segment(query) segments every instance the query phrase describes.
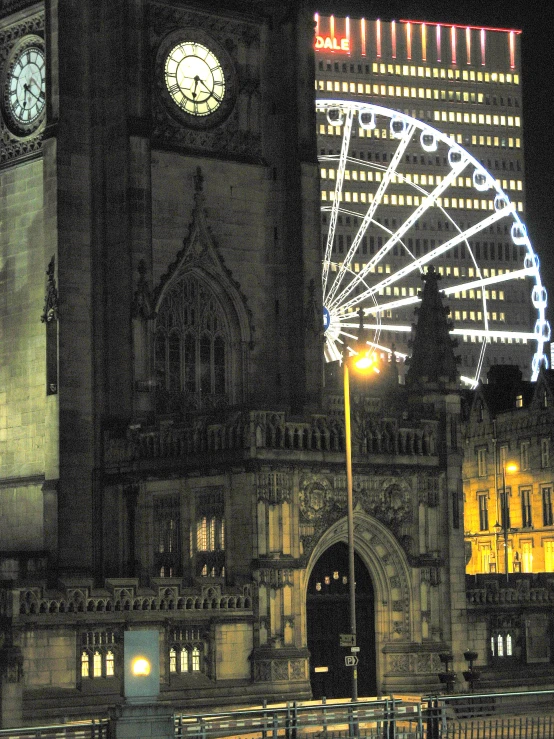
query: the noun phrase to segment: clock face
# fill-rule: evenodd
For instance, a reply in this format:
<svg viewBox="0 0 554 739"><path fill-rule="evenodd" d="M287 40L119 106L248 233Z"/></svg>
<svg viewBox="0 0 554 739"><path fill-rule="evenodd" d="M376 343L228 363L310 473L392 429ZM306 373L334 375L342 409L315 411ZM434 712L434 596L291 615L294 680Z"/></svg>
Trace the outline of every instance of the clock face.
<svg viewBox="0 0 554 739"><path fill-rule="evenodd" d="M10 116L15 124L26 132L30 132L38 127L45 105L45 59L43 50L37 45L26 45L15 54L6 78L4 93L5 105Z"/></svg>
<svg viewBox="0 0 554 739"><path fill-rule="evenodd" d="M165 84L170 95L175 104L184 112L195 117L207 117L216 112L224 100L226 88L224 71L220 62L213 52L201 43L190 41L185 41L174 46L168 53L165 60Z"/></svg>

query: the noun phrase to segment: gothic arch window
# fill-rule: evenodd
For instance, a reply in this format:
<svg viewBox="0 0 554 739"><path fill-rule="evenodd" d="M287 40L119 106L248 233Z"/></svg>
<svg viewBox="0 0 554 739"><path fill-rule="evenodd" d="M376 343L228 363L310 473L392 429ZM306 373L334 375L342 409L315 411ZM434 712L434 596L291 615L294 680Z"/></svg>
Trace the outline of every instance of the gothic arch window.
<svg viewBox="0 0 554 739"><path fill-rule="evenodd" d="M221 405L228 399L230 382L229 371L231 347L231 333L228 320L222 305L215 293L208 284L191 272L180 276L165 294L157 314L154 346L156 379L161 409L169 411L187 408L211 407Z"/></svg>

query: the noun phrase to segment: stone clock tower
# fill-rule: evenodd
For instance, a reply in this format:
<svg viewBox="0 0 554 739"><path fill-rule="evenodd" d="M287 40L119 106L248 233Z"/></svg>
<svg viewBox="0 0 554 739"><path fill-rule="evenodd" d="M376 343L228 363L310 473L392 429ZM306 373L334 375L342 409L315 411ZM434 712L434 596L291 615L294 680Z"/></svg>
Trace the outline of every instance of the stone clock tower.
<svg viewBox="0 0 554 739"><path fill-rule="evenodd" d="M38 3L3 0L0 4L0 237L3 303L1 309L2 463L2 549L27 552L23 560L61 578L90 578L99 586L107 577L144 576L141 558L165 514L152 514L171 506L182 482L162 483L173 495L145 500L134 474L119 488L106 474L107 439L116 444L161 418L170 430L178 417L219 420L263 407L298 413L319 404L322 373L319 297L318 179L315 148L311 14L299 2L70 1ZM216 589L241 579L240 564L208 568ZM159 574L183 575L182 565L157 564ZM184 530L178 532L180 550L190 547ZM218 479L215 509L226 496ZM8 496L15 511L8 524ZM228 525L228 538L243 534ZM196 578L196 564L186 576Z"/></svg>
<svg viewBox="0 0 554 739"><path fill-rule="evenodd" d="M0 0L0 550L2 619L0 705L3 724L97 714L121 700L123 634L128 629L159 629L162 698L180 707L308 697L318 692L314 669L331 651L312 641L326 567L340 561L345 539L344 423L340 396L323 393L319 185L315 143L313 15L303 1L221 0ZM459 522L452 512L459 450L443 431L458 424L459 408L454 398L446 411L398 396L393 366L380 383L381 400L357 406L354 459L357 502L356 549L366 569L367 657L360 662L360 682L366 692L428 689L435 684L439 652L451 649L463 628L464 599L450 593L450 566L463 578L463 561L438 554L439 549L458 551ZM338 673L330 697L349 682ZM441 602L456 610L457 632Z"/></svg>

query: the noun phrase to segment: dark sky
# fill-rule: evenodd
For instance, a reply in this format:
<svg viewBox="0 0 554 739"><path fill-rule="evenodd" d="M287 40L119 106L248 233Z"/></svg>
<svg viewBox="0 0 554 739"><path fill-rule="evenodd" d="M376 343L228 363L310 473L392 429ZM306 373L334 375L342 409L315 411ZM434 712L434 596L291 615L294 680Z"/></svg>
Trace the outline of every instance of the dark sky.
<svg viewBox="0 0 554 739"><path fill-rule="evenodd" d="M551 18L551 0L486 0L476 1L428 0L417 2L410 0L321 0L317 9L323 13L333 12L338 16L346 15L387 20L404 18L449 23L456 23L522 29L522 70L524 145L526 173L526 195L527 205L525 220L534 248L540 259L542 279L549 293L549 321L554 325L554 48Z"/></svg>

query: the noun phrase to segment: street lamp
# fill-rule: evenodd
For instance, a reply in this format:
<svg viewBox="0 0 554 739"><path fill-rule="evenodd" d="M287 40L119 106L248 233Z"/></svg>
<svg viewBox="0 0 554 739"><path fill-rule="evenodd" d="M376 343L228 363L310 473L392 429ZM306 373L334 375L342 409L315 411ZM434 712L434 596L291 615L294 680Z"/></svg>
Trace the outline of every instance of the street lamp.
<svg viewBox="0 0 554 739"><path fill-rule="evenodd" d="M354 540L353 503L352 450L350 392L350 375L349 364L361 374L378 373L377 358L374 351L365 347L359 352L347 357L346 345L343 356L343 380L345 427L345 445L347 488L348 557L349 599L350 630L353 645L356 646L356 618ZM358 701L357 668L355 664L352 668L352 701Z"/></svg>
<svg viewBox="0 0 554 739"><path fill-rule="evenodd" d="M506 473L512 474L518 472L518 465L514 462L507 462L503 459L502 464L503 494L501 501L501 525L497 523L495 528L500 529L502 527L504 543L504 559L506 580L508 583L509 577L508 546L509 514L509 506L506 485Z"/></svg>

